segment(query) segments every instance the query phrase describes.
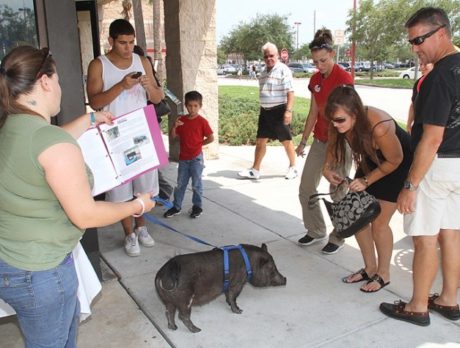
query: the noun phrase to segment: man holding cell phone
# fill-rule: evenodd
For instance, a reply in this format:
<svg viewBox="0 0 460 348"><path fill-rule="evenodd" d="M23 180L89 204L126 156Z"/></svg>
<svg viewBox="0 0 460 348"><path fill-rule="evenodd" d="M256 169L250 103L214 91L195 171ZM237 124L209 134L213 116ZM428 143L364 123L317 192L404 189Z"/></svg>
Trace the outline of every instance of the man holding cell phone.
<svg viewBox="0 0 460 348"><path fill-rule="evenodd" d="M109 41L111 49L106 55L98 57L91 62L88 68L87 90L90 106L96 110L104 109L113 113L116 117L146 106L148 100L154 103L158 103L165 97L162 89L156 85L151 66L147 58L133 54L135 39L135 32L133 26L127 21L123 19L117 19L110 24L109 31ZM153 170L124 185L117 187L106 193L106 201L121 202L133 200L136 194L143 192L151 192L153 197L159 192L157 171ZM131 217L126 218L121 221L125 234L125 251L130 256L136 256L140 255L139 241L145 248L154 246L154 241L147 231L144 218L140 216L135 218Z"/></svg>

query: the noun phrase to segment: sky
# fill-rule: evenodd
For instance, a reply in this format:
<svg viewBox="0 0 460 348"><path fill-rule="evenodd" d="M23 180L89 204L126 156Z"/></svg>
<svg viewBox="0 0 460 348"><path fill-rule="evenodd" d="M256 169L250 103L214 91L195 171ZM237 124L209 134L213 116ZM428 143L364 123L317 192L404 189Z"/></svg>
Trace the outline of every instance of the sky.
<svg viewBox="0 0 460 348"><path fill-rule="evenodd" d="M217 40L218 42L233 29L237 27L241 22L249 23L255 18L257 14L263 15L272 14L276 14L289 17L287 23L291 25L296 33L296 27L295 22L301 23L298 27L298 33L299 47L313 39L314 29L314 14L316 10L316 30L324 26L332 31L333 35L335 30L345 30L348 11L353 8L353 0L323 0L317 1L295 0L216 0L216 18ZM293 46L296 47L296 38L294 37Z"/></svg>

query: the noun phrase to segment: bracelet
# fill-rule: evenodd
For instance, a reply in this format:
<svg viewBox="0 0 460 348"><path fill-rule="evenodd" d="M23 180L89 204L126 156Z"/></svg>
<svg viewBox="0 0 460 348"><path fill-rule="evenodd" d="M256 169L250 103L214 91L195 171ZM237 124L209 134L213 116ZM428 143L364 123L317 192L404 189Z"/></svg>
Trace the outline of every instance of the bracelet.
<svg viewBox="0 0 460 348"><path fill-rule="evenodd" d="M144 214L145 210L145 206L144 202L140 198L136 198L135 201L139 202L142 208L141 212L138 214L133 214L133 217L140 217Z"/></svg>
<svg viewBox="0 0 460 348"><path fill-rule="evenodd" d="M90 123L91 127L94 127L96 123L96 118L94 112L90 112Z"/></svg>
<svg viewBox="0 0 460 348"><path fill-rule="evenodd" d="M364 181L366 185L367 188L369 186L369 182L368 181L367 176L363 176L362 178Z"/></svg>

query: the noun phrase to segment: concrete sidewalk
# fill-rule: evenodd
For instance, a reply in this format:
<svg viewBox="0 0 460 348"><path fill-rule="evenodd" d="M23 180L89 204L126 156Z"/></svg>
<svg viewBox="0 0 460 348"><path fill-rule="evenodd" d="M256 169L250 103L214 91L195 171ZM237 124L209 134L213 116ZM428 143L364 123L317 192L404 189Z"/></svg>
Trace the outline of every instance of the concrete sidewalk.
<svg viewBox="0 0 460 348"><path fill-rule="evenodd" d="M192 321L203 330L196 334L191 334L177 317L178 331L168 330L163 306L154 290L154 278L157 271L168 259L178 254L210 249L156 225L148 225L157 244L152 248L142 248L140 257L127 257L123 250L123 233L119 224L102 229L99 233L101 251L104 259L120 279L104 282L102 296L96 301L92 318L80 326L79 347L251 347L403 347L460 346L460 322L452 322L435 313L431 315L431 325L425 328L386 318L378 309L379 302L410 298L412 288L411 281L412 241L402 233L402 217L396 212L391 224L394 232L394 248L391 271L391 284L377 293L367 294L359 291L360 284L343 284L342 277L362 267L362 259L354 238L350 238L343 249L334 255L325 255L320 252L325 242L306 247L299 246L296 242L304 233L298 196L299 177L289 181L284 179L288 163L282 147L269 147L262 168L262 179L255 181L237 179L236 173L252 164L254 147L234 147L220 146L220 159L206 162L204 181L204 214L198 219L191 219L186 212L191 206L191 191L186 194L182 214L167 220L162 218L164 207L156 207L152 214L177 229L193 235L217 246L244 243L257 244L266 243L277 264L279 271L288 278L286 287L255 288L247 284L238 298L238 303L244 312L239 315L232 313L223 296L207 305L192 308ZM0 347L21 347L21 339L15 323L0 321ZM167 177L171 183L175 182L177 164L171 163L167 169ZM440 291L439 274L432 290ZM326 182L322 182L321 191L327 192ZM298 162L299 171L303 168L304 160Z"/></svg>

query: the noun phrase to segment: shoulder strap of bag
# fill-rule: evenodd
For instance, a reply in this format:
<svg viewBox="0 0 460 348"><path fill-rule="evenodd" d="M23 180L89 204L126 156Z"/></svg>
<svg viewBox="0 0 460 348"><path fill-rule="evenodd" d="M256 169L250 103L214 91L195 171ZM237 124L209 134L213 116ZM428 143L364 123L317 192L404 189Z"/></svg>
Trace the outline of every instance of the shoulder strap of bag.
<svg viewBox="0 0 460 348"><path fill-rule="evenodd" d="M339 186L345 183L349 183L353 180L351 178L347 177L338 185L337 185L335 189L334 190L327 193L320 193L314 194L309 197L309 203L308 201L309 206L312 206L322 198L320 198L318 197L331 195L337 192L339 188Z"/></svg>

